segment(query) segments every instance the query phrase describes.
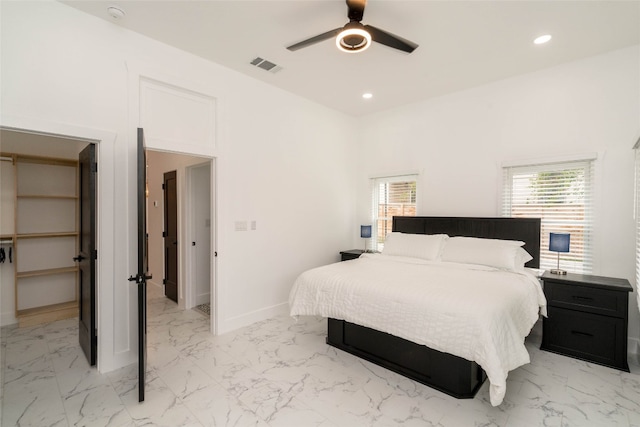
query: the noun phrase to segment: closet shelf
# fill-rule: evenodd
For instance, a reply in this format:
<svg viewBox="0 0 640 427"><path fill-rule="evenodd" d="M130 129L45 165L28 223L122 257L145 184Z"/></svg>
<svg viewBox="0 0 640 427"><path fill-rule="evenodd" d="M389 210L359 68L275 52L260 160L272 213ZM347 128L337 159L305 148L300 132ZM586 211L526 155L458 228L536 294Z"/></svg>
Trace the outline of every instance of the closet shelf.
<svg viewBox="0 0 640 427"><path fill-rule="evenodd" d="M78 301L72 301L31 308L27 309L17 310L16 315L19 323L19 327L26 327L58 320L74 317L78 315Z"/></svg>
<svg viewBox="0 0 640 427"><path fill-rule="evenodd" d="M19 199L48 199L46 200L53 199L60 199L77 200L78 198L77 196L73 195L17 195L18 200Z"/></svg>
<svg viewBox="0 0 640 427"><path fill-rule="evenodd" d="M66 267L56 268L37 270L18 272L16 273L16 277L18 278L35 277L42 276L59 274L77 272L79 267L74 266L72 267Z"/></svg>
<svg viewBox="0 0 640 427"><path fill-rule="evenodd" d="M19 154L1 153L13 160L12 168L13 180L2 186L12 200L14 213L12 234L8 236L9 229L4 229L1 237L12 242L14 262L13 270L15 303L14 308L19 327L31 326L78 316L78 298L79 266L71 261L71 257L78 252L79 236L79 191L78 160ZM29 260L29 264L20 264L19 260ZM57 251L64 251L65 256Z"/></svg>
<svg viewBox="0 0 640 427"><path fill-rule="evenodd" d="M78 160L59 158L53 158L40 156L36 156L17 154L16 159L18 162L25 163L52 165L74 167L76 167L78 163Z"/></svg>
<svg viewBox="0 0 640 427"><path fill-rule="evenodd" d="M44 238L67 237L71 237L78 236L79 232L55 232L53 233L32 233L16 234L16 238L20 239L39 238Z"/></svg>

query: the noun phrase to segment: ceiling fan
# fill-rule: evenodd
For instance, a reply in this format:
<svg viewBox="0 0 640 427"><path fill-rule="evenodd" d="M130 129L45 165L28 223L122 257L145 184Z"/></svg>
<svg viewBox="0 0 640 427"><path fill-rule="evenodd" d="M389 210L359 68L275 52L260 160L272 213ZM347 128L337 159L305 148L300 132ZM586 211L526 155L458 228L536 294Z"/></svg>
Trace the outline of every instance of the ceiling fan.
<svg viewBox="0 0 640 427"><path fill-rule="evenodd" d="M409 53L413 52L419 46L415 43L370 25L364 25L361 23L366 5L366 0L346 0L349 22L344 26L318 35L287 47L288 50L294 51L317 43L336 36L336 44L339 49L346 52L359 52L363 51L369 47L372 41Z"/></svg>

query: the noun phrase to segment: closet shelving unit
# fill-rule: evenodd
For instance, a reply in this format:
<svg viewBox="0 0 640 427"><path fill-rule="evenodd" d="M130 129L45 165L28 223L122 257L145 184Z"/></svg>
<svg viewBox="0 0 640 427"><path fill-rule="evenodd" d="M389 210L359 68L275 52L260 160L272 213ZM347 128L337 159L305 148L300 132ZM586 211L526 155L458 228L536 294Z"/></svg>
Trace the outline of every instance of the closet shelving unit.
<svg viewBox="0 0 640 427"><path fill-rule="evenodd" d="M78 269L73 260L78 251L79 222L78 213L78 160L4 153L3 156L12 156L14 165L15 201L15 223L14 234L11 238L15 249L15 298L16 316L20 327L33 325L78 316Z"/></svg>

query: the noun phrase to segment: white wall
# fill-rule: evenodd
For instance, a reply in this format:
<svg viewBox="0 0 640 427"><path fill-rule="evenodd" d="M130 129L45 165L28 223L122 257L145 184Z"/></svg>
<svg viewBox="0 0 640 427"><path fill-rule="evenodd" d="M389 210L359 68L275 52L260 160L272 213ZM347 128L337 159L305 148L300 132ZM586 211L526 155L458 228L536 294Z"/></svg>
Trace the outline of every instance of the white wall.
<svg viewBox="0 0 640 427"><path fill-rule="evenodd" d="M98 206L103 229L98 238L113 244L99 254L100 320L99 369L105 372L136 360L135 287L125 281L135 270L135 191L134 187L135 129L139 124L129 120L130 99L139 95L129 91L127 64L135 63L215 91L218 124L216 172L217 236L217 296L221 306L217 331L224 332L286 310L288 293L295 277L305 269L337 260L339 250L349 246L354 233L355 195L353 166L355 127L351 118L201 59L87 15L59 3L47 2L1 2L2 75L2 124L59 128L105 130L115 135L114 140L99 143L99 190L108 202ZM236 220L257 220L257 231L234 232Z"/></svg>
<svg viewBox="0 0 640 427"><path fill-rule="evenodd" d="M583 60L369 116L361 120L360 155L362 160L358 174L358 218L365 219L369 213L368 179L374 176L419 171L418 215L446 215L500 216L501 163L506 161L598 152L596 187L594 274L626 278L634 283L633 156L632 147L640 132L640 48L636 46ZM640 320L633 293L630 299L629 335L633 344L638 345Z"/></svg>

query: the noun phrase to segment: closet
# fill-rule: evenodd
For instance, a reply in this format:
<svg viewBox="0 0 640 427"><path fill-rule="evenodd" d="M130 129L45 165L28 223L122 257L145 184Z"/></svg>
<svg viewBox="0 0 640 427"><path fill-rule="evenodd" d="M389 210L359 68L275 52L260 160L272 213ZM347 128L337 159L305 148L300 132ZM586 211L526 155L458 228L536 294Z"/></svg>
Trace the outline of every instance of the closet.
<svg viewBox="0 0 640 427"><path fill-rule="evenodd" d="M78 252L79 221L78 216L78 160L7 153L1 153L3 161L3 215L7 210L5 206L11 204L13 208L13 229L8 233L9 222L3 217L2 241L5 248L10 241L14 274L15 315L20 326L28 326L78 316L78 269L73 259ZM10 158L12 175L6 172L6 162ZM13 183L7 183L6 179L12 179ZM8 184L14 184L10 190ZM10 195L4 194L7 189Z"/></svg>

